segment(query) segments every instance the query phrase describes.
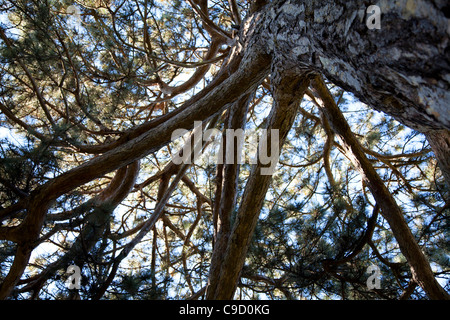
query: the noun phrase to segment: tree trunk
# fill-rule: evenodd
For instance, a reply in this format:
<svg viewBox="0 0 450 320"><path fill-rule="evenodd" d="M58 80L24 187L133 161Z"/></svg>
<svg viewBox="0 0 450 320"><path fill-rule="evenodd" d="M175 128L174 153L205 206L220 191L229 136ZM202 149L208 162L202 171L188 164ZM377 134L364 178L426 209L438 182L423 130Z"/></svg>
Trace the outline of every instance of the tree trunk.
<svg viewBox="0 0 450 320"><path fill-rule="evenodd" d="M239 142L234 139L231 141L227 141L227 136L224 132L222 136L222 140L227 152L222 152L223 160L226 160L226 154L230 151L228 146L232 146L234 153L234 161L230 163L223 161L224 164L218 166L218 178L220 185L217 186L215 201L215 210L214 215L216 218L215 224L217 230L214 244L214 248L211 260L210 273L207 295L211 292L215 292L218 285L218 277L214 276L220 272L220 268L226 251L229 238L231 231L231 221L232 213L236 206L236 198L238 187L238 182L240 166L238 159L238 155L240 155ZM244 96L233 105L229 110L228 120L226 125L227 129L243 129L245 125L247 111L250 100L248 96Z"/></svg>
<svg viewBox="0 0 450 320"><path fill-rule="evenodd" d="M233 297L253 234L272 176L267 174L261 174L261 169L265 167L258 160L258 164L253 166L251 173L248 179L231 233L228 238L227 248L223 252L223 259L213 261L221 265L210 265L215 272L210 274L209 285L206 295L207 299L229 300ZM267 153L276 152L280 150L293 123L303 95L309 84L309 79L306 73L301 76L289 72L281 72L277 69L278 73L272 73L274 85L274 102L267 127L268 131L267 141L271 141L271 129L279 130L279 150L272 149Z"/></svg>
<svg viewBox="0 0 450 320"><path fill-rule="evenodd" d="M169 143L173 130L180 128L191 129L196 121L210 118L256 88L272 70L275 100L271 127L287 131L294 116L294 99L289 103L283 100L303 93L307 84L296 80L311 72L321 74L372 107L388 114L407 126L426 134L435 153L444 176L449 184L449 147L450 114L448 107L450 99L449 22L443 11L444 1L418 0L381 1L381 29L369 29L366 24L369 15L366 6L357 2L316 0L281 0L272 2L258 1L253 12L242 22L234 47L220 72L207 87L176 110L159 118L132 129L116 141L106 146L94 146L83 151L101 154L82 165L58 176L35 190L31 196L0 212L0 220L27 208L27 218L18 227L0 227L0 239L18 242L18 255L3 285L1 297L7 297L13 284L20 278L30 255L32 243L42 227L49 203L61 195L105 174L130 164ZM238 214L219 273L211 276L218 277L218 288L206 295L211 298L231 298L234 292L270 178L253 173L247 184ZM279 75L286 76L287 65L296 76L288 73L286 78L300 85L296 93L283 91L283 87L293 89L291 85L280 80ZM395 221L390 221L392 229L399 227Z"/></svg>
<svg viewBox="0 0 450 320"><path fill-rule="evenodd" d="M427 134L445 176L449 169L446 155L449 149L432 137L437 133L450 128L450 114L447 109L450 98L450 66L446 52L449 32L447 18L434 3L412 0L396 2L396 6L384 3L381 9L383 16L381 29L370 30L366 24L366 7L353 2L339 1L307 1L294 0L274 2L245 20L242 30L243 35L258 37L272 60L272 74L276 74L280 65L300 66L323 75L374 108L390 115L405 125ZM228 249L223 259L220 274L211 275L219 284L214 290L207 293L207 299L228 299L232 298L245 257L270 179L257 175L253 172L246 186L236 222L228 243ZM426 258L418 246L395 201L382 198L389 193L376 172L362 165L364 153L359 153L355 160L363 175L371 181L371 189L392 229L411 267L414 279L422 286L432 299L448 298L448 294L436 281Z"/></svg>
<svg viewBox="0 0 450 320"><path fill-rule="evenodd" d="M260 33L271 56L316 70L335 84L352 93L363 102L376 109L390 115L400 122L420 132L425 133L430 141L448 185L450 186L448 148L442 148L443 144L432 139L441 134L443 129L450 129L450 119L449 104L450 100L449 21L444 12L445 2L413 0L407 0L392 2L382 1L380 5L381 13L381 29L369 29L366 23L371 15L367 10L368 6L360 2L337 0L331 2L324 0L315 1L288 0L269 5L260 14L267 31Z"/></svg>
<svg viewBox="0 0 450 320"><path fill-rule="evenodd" d="M422 132L445 128L450 129L450 113L447 105L450 100L450 63L448 53L448 44L450 32L448 19L434 1L407 0L397 1L393 4L383 1L381 5L381 29L369 29L366 24L369 14L365 13L368 7L360 2L339 0L331 1L322 0L316 1L291 0L278 2L265 10L263 20L269 32L263 34L269 51L274 56L280 56L284 60L307 66L319 71L332 81L376 109L387 113L406 125Z"/></svg>

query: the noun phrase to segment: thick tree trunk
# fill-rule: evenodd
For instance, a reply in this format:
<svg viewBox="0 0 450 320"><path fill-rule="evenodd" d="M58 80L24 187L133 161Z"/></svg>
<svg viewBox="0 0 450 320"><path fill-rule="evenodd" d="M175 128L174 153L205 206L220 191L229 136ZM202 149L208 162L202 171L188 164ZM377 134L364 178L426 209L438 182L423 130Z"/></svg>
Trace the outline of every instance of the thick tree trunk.
<svg viewBox="0 0 450 320"><path fill-rule="evenodd" d="M379 111L385 112L407 126L427 134L445 175L450 168L445 156L448 152L441 140L433 139L435 133L450 128L450 114L447 109L450 98L450 65L446 51L449 33L448 20L442 11L431 2L410 0L396 2L395 6L384 2L381 8L383 17L381 30L370 30L366 24L366 7L353 2L339 1L307 1L293 0L271 3L245 21L243 27L244 33L250 30L261 39L268 55L272 57L274 74L281 62L285 65L295 65L323 74L329 79ZM212 275L220 285L207 292L207 298L220 299L232 298L263 199L270 180L253 174L247 184L237 218L219 274ZM448 298L448 295L436 281L426 258L419 248L392 196L384 199L389 193L376 172L363 164L369 164L362 151L354 158L363 175L370 180L371 189L400 244L402 250L411 266L414 278L432 298Z"/></svg>
<svg viewBox="0 0 450 320"><path fill-rule="evenodd" d="M382 1L380 6L381 12L381 29L369 29L366 24L370 14L366 14L367 6L361 2L337 0L331 2L326 0L290 0L278 2L265 10L263 20L269 32L264 34L267 48L273 56L313 68L323 74L334 83L351 92L361 100L378 110L388 113L404 124L422 132L435 129L450 128L450 114L449 110L450 92L450 65L448 47L450 31L449 20L437 5L435 1L407 0L392 2Z"/></svg>
<svg viewBox="0 0 450 320"><path fill-rule="evenodd" d="M287 0L268 5L260 14L267 31L261 34L271 56L314 69L373 108L391 115L400 122L418 131L426 134L430 141L448 185L450 186L448 154L448 148L442 148L442 143L432 138L442 133L441 129L450 129L450 63L449 50L450 22L444 11L445 2L417 0L380 1L381 17L381 29L369 29L366 23L371 16L371 12L367 13L368 4L355 1L337 0L333 1L321 0Z"/></svg>
<svg viewBox="0 0 450 320"><path fill-rule="evenodd" d="M131 130L110 145L85 148L86 152L103 153L82 165L59 176L35 190L29 198L23 200L12 208L0 211L0 219L13 215L17 211L28 208L27 218L17 227L0 227L0 238L20 243L18 256L3 286L3 298L9 294L10 285L19 279L29 258L31 243L39 232L47 212L46 207L51 201L81 185L133 162L169 143L173 130L181 128L192 129L194 121L208 119L256 88L269 73L270 67L275 80L281 66L292 66L298 72L297 76L313 71L323 75L374 108L390 115L407 126L426 134L435 153L444 175L449 182L448 131L450 127L450 114L448 107L450 99L449 22L442 9L446 1L417 0L381 1L381 29L369 29L366 24L368 16L366 6L358 2L315 0L280 0L269 3L262 8L264 1L259 1L254 13L242 22L240 34L229 58L219 74L209 86L193 97L177 110ZM208 297L223 298L232 297L265 193L271 177L253 175L248 181L235 226L228 242L228 250L218 277L227 281L217 283L225 287L223 293L210 293ZM283 128L280 124L273 123L273 128ZM292 116L290 109L284 114ZM279 116L279 111L274 109L274 114Z"/></svg>

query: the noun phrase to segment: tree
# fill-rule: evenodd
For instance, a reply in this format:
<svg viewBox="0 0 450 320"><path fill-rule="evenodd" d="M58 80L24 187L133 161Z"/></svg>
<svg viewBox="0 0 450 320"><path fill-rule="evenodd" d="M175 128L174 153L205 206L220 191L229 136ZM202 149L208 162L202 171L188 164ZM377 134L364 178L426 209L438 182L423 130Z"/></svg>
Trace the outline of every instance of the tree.
<svg viewBox="0 0 450 320"><path fill-rule="evenodd" d="M1 298L177 298L230 299L237 296L255 298L260 294L275 298L419 298L448 299L448 274L448 227L450 172L450 91L448 45L449 7L442 1L401 1L381 6L380 28L370 25L375 18L368 5L341 1L216 1L196 0L166 2L153 0L91 1L4 1L0 3L2 77L0 107L2 125L12 133L2 141L0 181ZM65 271L72 264L82 267L83 288L68 293L64 287ZM379 265L384 286L374 289L366 285L368 266ZM256 149L256 160L238 161L240 147ZM251 138L227 134L259 132L258 145ZM192 132L176 140L173 133L181 128ZM278 160L274 171L268 158Z"/></svg>

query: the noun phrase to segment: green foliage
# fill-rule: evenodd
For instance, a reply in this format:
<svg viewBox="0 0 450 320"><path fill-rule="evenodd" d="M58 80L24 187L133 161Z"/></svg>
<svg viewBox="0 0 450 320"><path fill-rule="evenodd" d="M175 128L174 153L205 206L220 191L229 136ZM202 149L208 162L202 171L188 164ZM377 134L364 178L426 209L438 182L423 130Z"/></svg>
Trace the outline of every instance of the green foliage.
<svg viewBox="0 0 450 320"><path fill-rule="evenodd" d="M0 126L12 133L0 141L0 210L18 203L45 182L114 149L114 141L133 139L128 134L138 132L154 120L159 121L208 85L224 60L213 62L196 83L184 90L178 88L200 70L215 33L208 30L208 23L229 33L233 20L228 0L208 1L209 22L205 22L187 1L140 0L136 1L6 1L0 1L1 28L12 45L0 40ZM344 154L338 138L329 135L318 106L306 96L282 152L254 233L236 295L243 299L397 299L406 288L412 276L386 221L378 215L372 237L359 247L377 205L360 175ZM118 207L101 206L102 193L112 181L113 173L82 185L52 202L31 260L12 298L66 299L77 294L83 299L93 299L112 274L113 279L102 295L102 299L185 299L201 291L207 284L217 225L214 209L219 167L208 154L188 169L164 209L164 216L137 244L115 271L114 264L154 212L171 156L182 144L173 143L140 160L140 175L129 194ZM403 210L409 226L429 258L440 280L450 284L448 191L424 136L368 108L342 89L329 84L330 89L371 162ZM266 84L257 89L249 107L245 128L249 131L264 128L273 100ZM65 286L65 269L71 263L83 265L82 289L71 293ZM13 262L16 245L3 239L0 243L0 280L4 279ZM236 199L230 219L233 225L252 165L245 163L240 166ZM380 266L382 289L367 289L367 268L372 264ZM2 221L1 227L12 227L24 220L26 210L20 210ZM67 7L74 4L81 12L79 26L70 27ZM100 211L109 214L107 226L89 224ZM88 249L82 236L89 230L99 235ZM234 40L221 42L216 57L229 51ZM426 295L417 287L410 298L421 299ZM243 14L250 4L237 0L237 5ZM218 119L217 128L225 129L226 116ZM73 247L77 241L85 246L75 253ZM59 261L61 266L50 272L52 263ZM43 282L32 282L44 274Z"/></svg>
<svg viewBox="0 0 450 320"><path fill-rule="evenodd" d="M6 139L0 140L0 200L3 205L15 203L19 199L27 195L41 183L46 181L50 176L58 171L58 156L53 152L45 144L36 144L33 138L27 136L23 145L15 145Z"/></svg>

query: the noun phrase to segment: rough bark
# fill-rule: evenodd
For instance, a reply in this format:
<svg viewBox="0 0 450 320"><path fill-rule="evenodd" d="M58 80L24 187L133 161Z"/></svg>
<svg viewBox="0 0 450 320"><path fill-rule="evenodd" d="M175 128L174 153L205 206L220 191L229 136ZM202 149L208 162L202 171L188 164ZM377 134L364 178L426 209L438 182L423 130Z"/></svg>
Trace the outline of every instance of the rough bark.
<svg viewBox="0 0 450 320"><path fill-rule="evenodd" d="M388 114L400 122L426 135L430 139L441 133L443 129L450 129L450 116L449 107L450 97L449 20L444 13L445 2L416 0L382 1L379 4L381 11L381 29L369 29L365 23L370 15L366 12L368 5L360 2L338 0L334 1L313 1L289 0L276 2L265 7L263 20L267 30L263 33L270 55L294 63L310 67L372 107ZM450 187L448 155L448 148L440 148L441 143L429 140L432 146L448 184Z"/></svg>
<svg viewBox="0 0 450 320"><path fill-rule="evenodd" d="M6 297L25 269L34 241L39 233L51 202L61 195L77 187L127 165L157 150L169 142L173 130L181 128L192 129L194 121L208 119L257 87L273 68L272 74L276 80L280 64L291 67L297 73L295 79L311 71L319 73L379 111L385 112L407 126L426 134L435 153L445 178L449 181L450 166L448 153L450 121L448 106L450 100L449 21L443 11L444 1L418 0L381 1L381 29L368 30L366 5L342 0L328 1L281 0L272 2L257 1L250 15L243 21L233 49L219 74L207 87L177 110L130 130L115 142L101 146L77 146L80 151L101 154L86 163L59 176L38 188L29 196L10 208L0 211L0 219L12 216L21 210L27 209L27 216L18 227L0 227L0 238L18 243L16 259L2 287L2 297ZM218 276L223 280L215 293L207 294L211 298L228 298L232 297L259 212L271 176L257 176L254 172L247 184L228 246L227 253ZM291 109L283 107L283 98L278 96L272 116L272 128L289 128L286 123L276 122L285 117L293 117ZM424 273L427 279L417 280L423 288L434 281L420 256L416 274ZM409 233L401 227L402 223L391 217L389 223L401 234ZM413 260L418 248L405 248L405 256ZM283 91L283 81L274 81L275 96ZM444 296L440 290L426 289L430 296ZM385 192L374 184L372 192L381 196ZM380 203L383 212L390 211Z"/></svg>
<svg viewBox="0 0 450 320"><path fill-rule="evenodd" d="M427 139L436 157L438 164L447 183L447 187L450 188L450 131L443 129L444 130L428 131L426 134ZM446 193L450 198L450 190Z"/></svg>
<svg viewBox="0 0 450 320"><path fill-rule="evenodd" d="M381 29L369 29L366 24L368 16L366 3L339 0L331 2L326 0L316 1L290 0L277 2L266 10L263 20L270 32L265 33L268 48L273 56L281 56L284 60L307 66L319 71L332 81L376 109L387 113L406 125L422 132L445 128L450 129L450 114L447 109L450 98L450 63L448 54L449 28L448 19L435 1L407 0L392 2L384 1L380 3L381 15Z"/></svg>
<svg viewBox="0 0 450 320"><path fill-rule="evenodd" d="M218 166L220 179L219 180L220 186L217 186L215 202L216 205L214 215L217 219L215 224L217 230L214 244L214 248L211 260L210 273L208 288L208 294L216 291L218 278L213 276L219 272L226 251L231 229L231 221L232 213L236 206L236 198L238 187L239 170L240 166L237 155L241 154L239 143L235 138L233 141L227 141L227 136L224 132L222 136L223 146L227 147L232 145L234 152L234 161L230 163L223 161L225 164ZM228 120L226 125L227 129L243 129L245 126L246 117L249 101L249 96L244 96L233 105L229 110ZM222 157L226 158L226 152L224 152Z"/></svg>
<svg viewBox="0 0 450 320"><path fill-rule="evenodd" d="M228 242L222 260L215 261L221 266L210 266L215 268L216 272L210 274L209 283L215 286L207 288L206 298L221 300L232 299L237 286L241 270L244 264L245 259L261 209L263 205L264 199L272 178L272 175L261 175L260 170L265 166L258 162L258 164L253 166L245 188L231 233L228 238ZM309 79L307 73L299 77L298 73L282 72L278 68L275 73L272 73L274 85L274 104L269 119L267 128L270 135L270 129L275 129L279 130L279 146L281 148L290 129L293 123L302 97L309 84ZM270 141L270 136L266 138Z"/></svg>

